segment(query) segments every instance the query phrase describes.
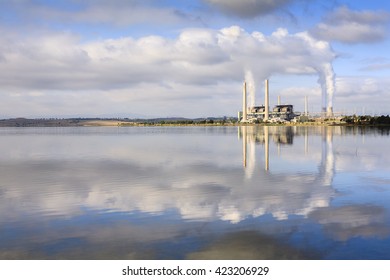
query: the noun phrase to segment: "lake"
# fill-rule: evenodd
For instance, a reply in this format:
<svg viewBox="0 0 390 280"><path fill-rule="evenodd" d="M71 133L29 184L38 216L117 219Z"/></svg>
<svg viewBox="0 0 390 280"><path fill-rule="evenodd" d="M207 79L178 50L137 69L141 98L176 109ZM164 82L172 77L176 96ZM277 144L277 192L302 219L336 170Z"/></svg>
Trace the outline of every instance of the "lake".
<svg viewBox="0 0 390 280"><path fill-rule="evenodd" d="M79 127L57 128L0 128L0 259L255 259L390 259L390 140L388 128L331 127L264 127L260 126L224 127Z"/></svg>

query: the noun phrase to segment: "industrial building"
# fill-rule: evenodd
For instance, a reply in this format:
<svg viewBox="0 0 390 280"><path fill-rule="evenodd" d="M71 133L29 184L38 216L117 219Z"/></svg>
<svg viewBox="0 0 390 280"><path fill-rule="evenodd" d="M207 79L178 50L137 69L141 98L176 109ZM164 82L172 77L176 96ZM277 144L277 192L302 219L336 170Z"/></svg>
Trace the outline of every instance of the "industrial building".
<svg viewBox="0 0 390 280"><path fill-rule="evenodd" d="M293 108L293 105L277 105L273 108L272 113L272 118L278 118L280 119L289 121L296 117L296 113L295 115Z"/></svg>
<svg viewBox="0 0 390 280"><path fill-rule="evenodd" d="M294 112L293 107L293 105L276 105L271 112L268 113L268 121L272 122L275 121L290 121L296 117L298 115ZM264 121L265 117L265 107L263 104L262 106L248 107L247 110L247 119L246 117L247 122ZM243 123L242 118L242 113L240 110L239 114L239 118Z"/></svg>
<svg viewBox="0 0 390 280"><path fill-rule="evenodd" d="M242 122L259 122L257 121L264 122L279 122L290 121L299 115L295 113L294 114L293 105L288 104L282 105L276 105L270 113L269 108L269 91L268 80L265 80L265 105L251 107L247 107L247 97L246 82L244 82L243 87L243 110L238 113L238 119Z"/></svg>

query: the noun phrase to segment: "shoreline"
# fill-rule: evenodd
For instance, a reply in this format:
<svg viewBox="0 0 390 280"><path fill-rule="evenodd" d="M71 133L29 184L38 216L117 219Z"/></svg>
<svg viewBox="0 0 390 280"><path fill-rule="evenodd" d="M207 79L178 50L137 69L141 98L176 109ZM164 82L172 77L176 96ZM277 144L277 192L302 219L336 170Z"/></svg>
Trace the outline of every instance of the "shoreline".
<svg viewBox="0 0 390 280"><path fill-rule="evenodd" d="M298 119L294 121L283 121L275 122L275 120L268 122L262 122L261 120L254 122L241 123L235 117L223 117L215 118L211 117L190 119L177 117L167 118L140 119L118 118L42 118L38 119L18 118L0 119L0 127L89 127L129 127L134 126L138 127L147 126L343 126L386 127L390 127L390 116L355 116L348 116L329 118L322 118L318 117L314 118Z"/></svg>
<svg viewBox="0 0 390 280"><path fill-rule="evenodd" d="M249 123L227 122L215 122L211 123L203 122L192 122L192 123L183 121L161 122L154 122L146 120L142 121L140 120L136 121L124 120L120 119L116 120L112 119L100 119L93 120L89 119L85 120L75 119L50 119L46 120L40 119L9 119L7 120L0 120L0 127L145 127L192 126L205 126L209 127L224 126L265 126L294 127L292 126L309 127L339 126L348 127L390 127L390 124L347 123L343 122L325 121L321 122L317 121L316 122L274 123Z"/></svg>

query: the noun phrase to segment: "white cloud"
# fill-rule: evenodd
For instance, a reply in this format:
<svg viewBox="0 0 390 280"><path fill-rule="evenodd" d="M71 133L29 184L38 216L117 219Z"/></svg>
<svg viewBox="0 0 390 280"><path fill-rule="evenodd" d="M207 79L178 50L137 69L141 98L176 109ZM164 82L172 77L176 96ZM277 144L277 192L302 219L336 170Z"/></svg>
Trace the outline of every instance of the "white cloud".
<svg viewBox="0 0 390 280"><path fill-rule="evenodd" d="M279 29L267 36L259 32L249 33L236 25L218 30L201 28L184 30L175 38L167 38L160 36L147 36L136 39L131 37L81 42L79 38L69 33L48 34L21 39L11 34L0 39L3 60L0 64L0 70L3 74L0 78L2 92L12 94L16 93L27 94L31 91L38 91L48 95L52 92L61 93L62 98L57 99L58 107L67 96L71 96L74 104L81 105L73 93L82 92L91 93L91 99L104 100L99 92L111 93L115 95L117 91L128 92L128 102L137 99L141 96L149 100L145 107L169 97L174 92L178 93L173 98L184 102L188 98L195 100L198 91L201 99L214 91L221 93L225 86L215 87L224 83L230 84L230 88L226 94L227 98L237 91L231 87L235 82L238 89L246 71L252 71L256 80L261 80L276 73L295 74L316 74L322 71L324 65L331 63L335 56L329 45L325 42L316 40L306 33L289 34L286 29ZM199 110L203 106L215 108L215 104L200 103ZM164 112L157 109L156 113L167 114L168 110ZM29 107L34 108L34 99L32 99ZM236 112L236 106L229 111ZM112 104L106 111L116 106ZM177 86L184 91L177 91ZM24 104L22 95L20 101ZM31 110L24 106L24 110Z"/></svg>
<svg viewBox="0 0 390 280"><path fill-rule="evenodd" d="M355 113L360 114L364 113L372 115L377 114L388 114L388 107L387 105L390 101L390 97L387 90L389 88L390 84L386 77L354 76L341 76L336 79L337 94L336 99L336 103L339 110L344 111L345 108L350 109L344 113L351 114ZM352 99L354 103L350 103Z"/></svg>
<svg viewBox="0 0 390 280"><path fill-rule="evenodd" d="M24 39L11 36L1 39L1 53L2 61L0 68L7 69L4 73L9 73L3 79L3 85L12 84L23 87L23 83L28 83L45 88L51 88L52 84L59 85L64 84L72 89L85 87L98 88L107 80L122 81L128 85L137 82L163 81L167 79L185 82L191 78L198 82L201 77L206 83L211 80L237 77L237 73L242 72L244 67L251 67L261 61L263 75L268 75L272 72L314 73L316 64L330 61L335 57L328 46L314 40L304 33L296 34L290 34L284 29L279 29L270 36L257 32L250 34L236 26L219 30L201 29L184 29L177 38L170 39L159 36L148 36L137 39L129 37L101 40L93 42L80 42L78 37L68 33L59 33L34 36ZM14 81L19 77L24 77L22 81ZM40 79L45 80L40 84Z"/></svg>
<svg viewBox="0 0 390 280"><path fill-rule="evenodd" d="M372 43L384 40L388 35L387 26L390 20L390 13L383 11L353 11L344 6L338 8L325 18L324 21L311 30L312 35L320 39L328 41L337 41L348 44L363 43Z"/></svg>

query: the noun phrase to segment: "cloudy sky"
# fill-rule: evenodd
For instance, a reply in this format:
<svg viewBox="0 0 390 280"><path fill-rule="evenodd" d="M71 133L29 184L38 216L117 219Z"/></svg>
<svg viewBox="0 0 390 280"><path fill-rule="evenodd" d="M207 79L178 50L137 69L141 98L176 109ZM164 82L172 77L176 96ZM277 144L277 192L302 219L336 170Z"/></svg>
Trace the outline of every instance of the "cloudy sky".
<svg viewBox="0 0 390 280"><path fill-rule="evenodd" d="M19 117L164 117L181 116L186 117L235 116L241 105L241 90L243 79L247 80L256 93L251 103L263 104L263 79L270 78L271 106L275 104L279 94L283 103L292 103L298 111L303 110L304 96L308 95L310 112L320 112L323 90L334 96L327 101L333 103L334 112L377 114L389 114L390 62L389 48L390 4L384 1L340 0L329 1L321 0L195 0L191 1L167 0L30 0L0 0L0 118Z"/></svg>

